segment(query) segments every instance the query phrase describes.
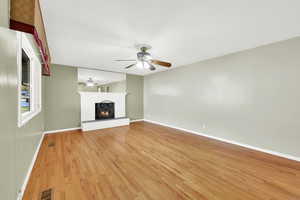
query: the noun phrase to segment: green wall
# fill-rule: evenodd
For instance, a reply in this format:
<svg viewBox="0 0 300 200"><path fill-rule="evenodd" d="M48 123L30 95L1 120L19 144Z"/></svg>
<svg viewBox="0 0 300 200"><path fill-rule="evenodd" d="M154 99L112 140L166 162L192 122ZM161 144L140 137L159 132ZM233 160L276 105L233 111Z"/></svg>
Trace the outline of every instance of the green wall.
<svg viewBox="0 0 300 200"><path fill-rule="evenodd" d="M0 100L1 112L0 119L1 123L0 142L0 155L1 159L0 170L0 199L11 200L17 198L17 193L23 184L33 157L42 135L44 127L44 118L43 111L36 116L19 129L17 123L17 52L17 39L16 32L4 28L0 28L0 47L1 51L0 56L0 92L1 96ZM33 41L31 36L30 39Z"/></svg>
<svg viewBox="0 0 300 200"><path fill-rule="evenodd" d="M125 93L126 91L126 80L123 81L115 82L107 84L101 85L101 87L109 87L109 92L118 93Z"/></svg>
<svg viewBox="0 0 300 200"><path fill-rule="evenodd" d="M80 97L78 92L77 75L77 68L68 66L60 65L51 65L51 76L45 78L45 131L56 130L69 128L80 127Z"/></svg>
<svg viewBox="0 0 300 200"><path fill-rule="evenodd" d="M143 104L144 100L143 98L144 94L143 89L144 91L144 78L143 76L133 75L127 74L126 77L127 96L126 97L126 116L131 119L129 120L143 119L144 117L144 106Z"/></svg>
<svg viewBox="0 0 300 200"><path fill-rule="evenodd" d="M78 85L78 91L81 92L98 92L98 87L97 86L93 86L89 87L85 86L85 84L81 83L79 84Z"/></svg>
<svg viewBox="0 0 300 200"><path fill-rule="evenodd" d="M231 141L295 156L300 157L299 143L300 139L300 109L299 105L300 99L299 87L300 83L300 37L268 45L200 62L147 76L144 81L145 119L180 127Z"/></svg>
<svg viewBox="0 0 300 200"><path fill-rule="evenodd" d="M17 98L16 94L17 90L17 83L13 80L17 75L16 54L15 56L16 48L16 36L15 32L6 30L0 27L0 50L1 48L0 58L1 62L0 63L0 96L1 94L0 100L1 112L0 119L1 123L0 142L0 155L1 159L0 172L0 199L5 199L10 200L14 199L15 193L15 179L16 173L15 169L16 157L16 139L17 111L16 107L17 103Z"/></svg>
<svg viewBox="0 0 300 200"><path fill-rule="evenodd" d="M10 10L10 0L1 0L0 3L0 27L3 27L8 28L9 26Z"/></svg>
<svg viewBox="0 0 300 200"><path fill-rule="evenodd" d="M78 91L87 92L98 92L98 88L100 89L102 87L109 87L109 92L119 93L123 93L126 92L126 80L122 81L120 81L107 84L94 86L90 87L85 86L85 84L81 83L78 84Z"/></svg>

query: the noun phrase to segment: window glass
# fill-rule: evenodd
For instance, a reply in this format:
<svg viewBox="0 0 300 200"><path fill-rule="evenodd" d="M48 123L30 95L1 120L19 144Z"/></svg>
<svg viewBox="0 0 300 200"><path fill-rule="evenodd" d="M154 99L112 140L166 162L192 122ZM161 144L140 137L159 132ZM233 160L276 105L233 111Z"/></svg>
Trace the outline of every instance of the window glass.
<svg viewBox="0 0 300 200"><path fill-rule="evenodd" d="M29 58L23 49L22 50L22 74L21 79L22 77L21 84L21 113L25 113L30 111L31 105L31 96L30 91L31 93L30 87L31 89L30 80L30 60Z"/></svg>

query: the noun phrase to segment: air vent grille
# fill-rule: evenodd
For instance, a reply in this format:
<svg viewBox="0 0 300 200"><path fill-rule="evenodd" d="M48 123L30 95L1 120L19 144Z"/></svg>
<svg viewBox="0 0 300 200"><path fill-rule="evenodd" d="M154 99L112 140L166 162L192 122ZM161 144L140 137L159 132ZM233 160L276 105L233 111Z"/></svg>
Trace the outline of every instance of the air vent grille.
<svg viewBox="0 0 300 200"><path fill-rule="evenodd" d="M51 141L48 143L48 147L54 147L55 146L55 142L53 141Z"/></svg>
<svg viewBox="0 0 300 200"><path fill-rule="evenodd" d="M54 200L52 199L53 195L53 191L50 187L50 189L45 190L41 192L41 196L40 200Z"/></svg>

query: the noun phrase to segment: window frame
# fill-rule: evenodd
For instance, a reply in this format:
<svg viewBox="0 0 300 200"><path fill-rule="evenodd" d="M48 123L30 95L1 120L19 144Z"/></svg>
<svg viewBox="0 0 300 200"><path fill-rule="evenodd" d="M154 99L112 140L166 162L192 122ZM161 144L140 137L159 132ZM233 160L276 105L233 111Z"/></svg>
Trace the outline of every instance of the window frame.
<svg viewBox="0 0 300 200"><path fill-rule="evenodd" d="M41 69L42 67L39 59L36 55L30 42L25 33L18 32L17 36L18 42L17 62L18 84L17 90L18 100L18 128L24 125L28 122L34 117L41 112L42 103L41 100ZM21 98L22 78L22 49L26 54L30 61L30 109L28 112L22 113L21 108Z"/></svg>

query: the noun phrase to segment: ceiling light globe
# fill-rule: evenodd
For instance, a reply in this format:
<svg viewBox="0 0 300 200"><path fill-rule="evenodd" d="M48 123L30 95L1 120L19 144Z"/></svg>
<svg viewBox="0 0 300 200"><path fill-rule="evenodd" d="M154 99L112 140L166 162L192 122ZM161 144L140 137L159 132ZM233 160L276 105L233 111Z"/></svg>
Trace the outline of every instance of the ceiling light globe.
<svg viewBox="0 0 300 200"><path fill-rule="evenodd" d="M150 68L150 64L146 62L143 62L144 67L145 69L149 69Z"/></svg>
<svg viewBox="0 0 300 200"><path fill-rule="evenodd" d="M144 62L138 61L136 65L137 68L139 69L143 69L144 68L143 63Z"/></svg>

